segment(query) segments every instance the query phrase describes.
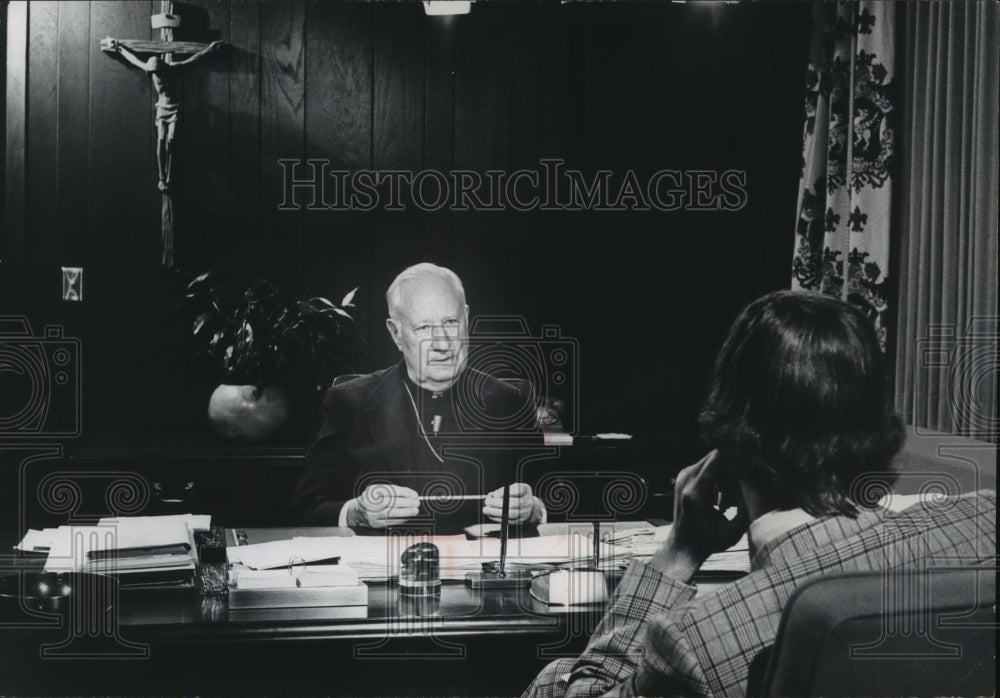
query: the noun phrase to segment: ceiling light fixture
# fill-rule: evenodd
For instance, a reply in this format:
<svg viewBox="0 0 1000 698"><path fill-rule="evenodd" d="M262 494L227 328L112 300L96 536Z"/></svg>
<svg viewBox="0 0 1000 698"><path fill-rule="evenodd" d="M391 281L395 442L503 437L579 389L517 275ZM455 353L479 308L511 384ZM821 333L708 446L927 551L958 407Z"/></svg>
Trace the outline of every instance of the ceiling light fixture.
<svg viewBox="0 0 1000 698"><path fill-rule="evenodd" d="M424 0L423 3L426 15L435 16L444 16L469 14L471 10L471 0Z"/></svg>

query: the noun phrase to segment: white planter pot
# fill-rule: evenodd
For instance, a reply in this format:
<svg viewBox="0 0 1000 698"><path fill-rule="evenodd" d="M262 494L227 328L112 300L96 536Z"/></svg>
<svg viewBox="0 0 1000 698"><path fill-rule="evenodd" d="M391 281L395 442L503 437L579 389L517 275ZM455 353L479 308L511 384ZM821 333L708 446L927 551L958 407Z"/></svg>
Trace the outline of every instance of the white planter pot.
<svg viewBox="0 0 1000 698"><path fill-rule="evenodd" d="M240 441L260 441L275 435L284 425L288 418L289 410L288 398L285 392L280 386L274 385L268 386L258 393L253 385L232 385L222 384L216 388L210 399L208 409L208 417L213 430L223 438Z"/></svg>

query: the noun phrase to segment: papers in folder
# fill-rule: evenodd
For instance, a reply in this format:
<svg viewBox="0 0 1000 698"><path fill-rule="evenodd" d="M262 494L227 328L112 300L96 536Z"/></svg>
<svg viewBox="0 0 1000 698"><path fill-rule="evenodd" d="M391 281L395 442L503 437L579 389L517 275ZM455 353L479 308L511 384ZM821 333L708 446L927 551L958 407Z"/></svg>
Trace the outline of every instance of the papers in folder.
<svg viewBox="0 0 1000 698"><path fill-rule="evenodd" d="M248 568L256 570L265 570L305 564L341 557L339 547L330 543L340 538L325 537L295 537L290 539L227 547L227 557L231 564L241 563ZM353 538L342 538L346 541L354 541L359 539Z"/></svg>
<svg viewBox="0 0 1000 698"><path fill-rule="evenodd" d="M464 579L465 572L480 570L482 563L499 560L500 540L493 538L467 540L465 536L389 536L382 537L370 536L359 537L297 536L289 539L226 548L229 560L255 570L270 570L334 559L356 570L361 579L371 581L388 579L397 576L400 556L405 549L416 542L426 541L435 544L440 551L441 579ZM590 566L593 560L593 535L565 528L565 533L509 540L506 561L509 567L545 570ZM665 539L670 527L639 526L619 531L606 531L600 544L601 569L623 568L631 559L652 556ZM727 551L712 556L702 565L701 572L749 572L749 544L745 535L739 542Z"/></svg>
<svg viewBox="0 0 1000 698"><path fill-rule="evenodd" d="M142 545L154 544L163 537L176 536L177 523L181 522L191 531L207 531L210 527L211 515L180 515L123 517L119 518L107 517L100 519L97 526L64 526L39 530L29 529L21 541L15 548L27 552L49 552L53 546L64 547L65 539L72 535L73 529L81 532L91 529L101 529L109 533L113 528L118 548L130 548Z"/></svg>
<svg viewBox="0 0 1000 698"><path fill-rule="evenodd" d="M355 608L354 612L343 612L341 617L367 617L368 587L360 581L358 574L350 566L338 565L327 565L279 570L254 570L238 564L233 566L231 577L233 583L228 592L229 609L237 611L284 608Z"/></svg>
<svg viewBox="0 0 1000 698"><path fill-rule="evenodd" d="M16 547L24 551L49 553L44 569L48 571L83 571L126 575L130 580L156 584L168 580L174 583L181 579L177 571L193 570L197 559L192 532L210 527L210 516L183 515L179 516L103 518L94 526L67 525L52 529L30 530Z"/></svg>
<svg viewBox="0 0 1000 698"><path fill-rule="evenodd" d="M653 556L665 540L671 528L669 524L664 526L633 528L611 533L605 540L614 547L617 557L645 559ZM712 555L700 567L699 572L729 572L748 573L750 569L749 544L748 536L744 534L738 542L729 549Z"/></svg>
<svg viewBox="0 0 1000 698"><path fill-rule="evenodd" d="M464 535L449 536L323 537L297 537L287 540L231 547L227 548L228 560L256 570L273 569L286 566L336 558L356 570L360 578L371 581L388 579L398 574L400 555L412 544L423 541L434 543L440 551L441 579L463 579L467 571L480 571L483 563L499 560L501 542L496 539L467 540ZM507 549L507 564L511 567L542 569L565 565L589 564L593 550L592 540L580 533L510 540ZM609 562L615 554L613 546L601 543L601 553Z"/></svg>

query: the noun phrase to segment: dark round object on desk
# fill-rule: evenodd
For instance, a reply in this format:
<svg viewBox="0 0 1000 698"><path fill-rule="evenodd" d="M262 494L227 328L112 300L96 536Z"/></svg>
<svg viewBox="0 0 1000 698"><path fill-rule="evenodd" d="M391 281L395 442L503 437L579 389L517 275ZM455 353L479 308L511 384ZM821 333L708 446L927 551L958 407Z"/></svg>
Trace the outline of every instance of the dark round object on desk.
<svg viewBox="0 0 1000 698"><path fill-rule="evenodd" d="M65 613L75 604L93 604L88 608L102 612L111 607L116 593L116 580L109 576L89 573L24 571L10 574L0 577L0 601L3 605L5 617L21 609L57 614Z"/></svg>
<svg viewBox="0 0 1000 698"><path fill-rule="evenodd" d="M405 595L432 595L440 592L441 583L440 578L440 554L436 545L428 542L423 542L412 545L404 551L401 557L401 565L399 575L399 593Z"/></svg>

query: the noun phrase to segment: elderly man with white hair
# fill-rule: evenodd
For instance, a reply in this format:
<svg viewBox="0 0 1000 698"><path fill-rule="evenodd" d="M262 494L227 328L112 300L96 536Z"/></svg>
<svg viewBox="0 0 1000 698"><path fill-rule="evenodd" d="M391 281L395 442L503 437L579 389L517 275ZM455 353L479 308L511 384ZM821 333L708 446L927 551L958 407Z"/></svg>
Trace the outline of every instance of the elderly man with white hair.
<svg viewBox="0 0 1000 698"><path fill-rule="evenodd" d="M323 424L307 455L309 469L296 494L292 509L308 524L378 529L416 519L433 521L436 533L451 533L473 524L501 519L503 486L510 485L509 520L516 525L544 521L545 509L527 484L516 482L518 451L499 438L510 415L525 414L527 396L511 385L468 366L469 312L461 279L451 270L427 262L409 267L397 276L386 293L388 309L387 328L403 359L392 367L330 387L323 402Z"/></svg>

